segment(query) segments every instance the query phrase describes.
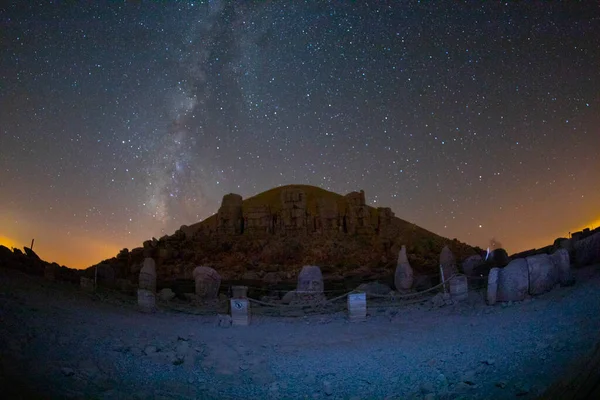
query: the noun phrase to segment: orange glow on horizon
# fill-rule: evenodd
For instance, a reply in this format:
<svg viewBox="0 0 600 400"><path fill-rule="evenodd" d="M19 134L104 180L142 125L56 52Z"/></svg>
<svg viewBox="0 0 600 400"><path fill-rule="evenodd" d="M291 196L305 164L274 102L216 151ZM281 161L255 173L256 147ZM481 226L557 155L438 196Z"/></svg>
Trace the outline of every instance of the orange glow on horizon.
<svg viewBox="0 0 600 400"><path fill-rule="evenodd" d="M8 237L0 235L0 245L4 246L10 249L15 248L13 247L18 247L17 243L12 239Z"/></svg>

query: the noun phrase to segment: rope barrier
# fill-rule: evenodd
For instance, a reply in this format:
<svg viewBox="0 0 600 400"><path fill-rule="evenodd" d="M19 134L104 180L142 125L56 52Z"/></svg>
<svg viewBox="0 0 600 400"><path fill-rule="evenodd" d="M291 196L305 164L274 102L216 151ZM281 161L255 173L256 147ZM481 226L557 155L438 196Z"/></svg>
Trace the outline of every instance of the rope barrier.
<svg viewBox="0 0 600 400"><path fill-rule="evenodd" d="M271 307L278 307L284 309L315 307L324 306L346 297L350 294L357 292L355 289L334 298L323 301L303 304L289 304L271 303L258 300L257 299L247 298L250 303ZM415 297L438 289L456 277L463 275L461 274L453 274L450 278L431 288L418 292L401 295L396 294L392 295L382 295L367 293L367 296L375 298L382 298L395 300L398 299ZM419 300L415 302L425 301L423 300Z"/></svg>
<svg viewBox="0 0 600 400"><path fill-rule="evenodd" d="M355 292L355 289L340 296L330 299L323 301L310 303L300 304L291 304L269 303L254 299L248 297L247 300L252 303L267 306L273 307L288 308L296 308L313 307L322 306L336 301L345 297L349 294ZM308 294L311 294L311 292L304 292Z"/></svg>
<svg viewBox="0 0 600 400"><path fill-rule="evenodd" d="M453 275L448 279L435 286L420 292L410 293L402 295L398 294L391 295L387 294L388 295L368 294L368 295L372 297L379 298L394 298L392 299L401 298L407 298L420 295L434 290L439 288L449 282L456 277L462 275L460 274L457 274Z"/></svg>

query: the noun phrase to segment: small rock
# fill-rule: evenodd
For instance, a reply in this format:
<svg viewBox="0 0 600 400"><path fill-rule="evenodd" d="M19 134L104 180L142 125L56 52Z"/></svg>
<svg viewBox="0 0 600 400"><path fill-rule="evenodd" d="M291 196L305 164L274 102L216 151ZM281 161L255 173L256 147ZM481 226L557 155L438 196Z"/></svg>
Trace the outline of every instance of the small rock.
<svg viewBox="0 0 600 400"><path fill-rule="evenodd" d="M467 392L473 389L473 387L471 384L464 382L460 382L454 386L453 391L454 393L458 394L462 394Z"/></svg>
<svg viewBox="0 0 600 400"><path fill-rule="evenodd" d="M504 381L500 381L496 383L495 386L499 388L504 389L507 385L508 384Z"/></svg>
<svg viewBox="0 0 600 400"><path fill-rule="evenodd" d="M179 358L183 358L189 353L190 347L189 343L185 341L179 341L176 348L176 354Z"/></svg>
<svg viewBox="0 0 600 400"><path fill-rule="evenodd" d="M439 389L440 388L446 388L448 385L448 381L444 374L439 374L436 379L436 383Z"/></svg>
<svg viewBox="0 0 600 400"><path fill-rule="evenodd" d="M144 354L149 355L153 354L157 352L157 348L154 346L153 346L149 345L151 346L146 346L144 350Z"/></svg>
<svg viewBox="0 0 600 400"><path fill-rule="evenodd" d="M442 293L438 293L438 294L434 296L431 300L432 305L435 307L441 307L445 305L445 300L443 297Z"/></svg>
<svg viewBox="0 0 600 400"><path fill-rule="evenodd" d="M486 365L490 365L490 366L495 364L495 360L493 359L486 359L488 360L483 360L482 363Z"/></svg>
<svg viewBox="0 0 600 400"><path fill-rule="evenodd" d="M131 354L136 357L138 357L142 355L142 350L138 347L135 347L131 348Z"/></svg>
<svg viewBox="0 0 600 400"><path fill-rule="evenodd" d="M430 382L425 382L420 385L420 390L422 394L425 394L434 392L434 387L432 383Z"/></svg>
<svg viewBox="0 0 600 400"><path fill-rule="evenodd" d="M323 391L327 396L331 396L333 393L333 391L331 383L328 381L324 381L323 384Z"/></svg>
<svg viewBox="0 0 600 400"><path fill-rule="evenodd" d="M226 327L231 327L232 323L231 317L230 315L222 314L218 314L218 326L228 328Z"/></svg>
<svg viewBox="0 0 600 400"><path fill-rule="evenodd" d="M159 297L164 301L168 301L172 300L175 296L175 293L169 288L163 288L159 293Z"/></svg>
<svg viewBox="0 0 600 400"><path fill-rule="evenodd" d="M273 393L279 391L279 386L278 382L272 382L269 386L269 391Z"/></svg>
<svg viewBox="0 0 600 400"><path fill-rule="evenodd" d="M476 375L476 371L474 370L469 370L465 372L464 372L461 378L461 381L468 384L474 384L475 377Z"/></svg>
<svg viewBox="0 0 600 400"><path fill-rule="evenodd" d="M74 373L73 369L67 367L63 367L62 369L61 367L61 373L62 371L63 375L69 377L74 375Z"/></svg>
<svg viewBox="0 0 600 400"><path fill-rule="evenodd" d="M531 389L529 385L527 384L517 384L516 387L516 396L524 396L530 393Z"/></svg>

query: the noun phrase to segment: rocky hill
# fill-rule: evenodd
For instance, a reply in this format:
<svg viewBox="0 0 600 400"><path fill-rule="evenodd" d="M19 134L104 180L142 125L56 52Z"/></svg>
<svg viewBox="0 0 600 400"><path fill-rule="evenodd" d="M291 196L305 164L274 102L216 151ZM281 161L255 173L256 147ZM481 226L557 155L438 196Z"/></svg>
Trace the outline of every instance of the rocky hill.
<svg viewBox="0 0 600 400"><path fill-rule="evenodd" d="M268 284L294 280L303 265L319 265L326 281L355 278L363 280L392 278L401 245L406 245L411 264L417 273L428 274L438 272L439 254L444 245L448 245L459 261L473 254L478 254L482 251L460 242L442 237L395 216L390 208L367 206L364 191L341 195L312 186L302 185L289 185L272 189L244 200L239 194L228 194L224 196L218 212L205 220L189 226L183 226L172 235L146 241L143 246L132 250L124 249L114 258L103 261L99 269L99 277L105 274L135 282L145 256L156 259L158 283L192 279L192 270L199 265L214 267L226 281L261 281Z"/></svg>
<svg viewBox="0 0 600 400"><path fill-rule="evenodd" d="M58 280L67 281L79 284L80 273L81 271L62 266L54 262L49 262L42 260L30 247L24 247L24 252L17 248L10 249L4 246L0 245L0 267L15 269L22 271L30 275L44 276L49 279L53 280L58 279Z"/></svg>

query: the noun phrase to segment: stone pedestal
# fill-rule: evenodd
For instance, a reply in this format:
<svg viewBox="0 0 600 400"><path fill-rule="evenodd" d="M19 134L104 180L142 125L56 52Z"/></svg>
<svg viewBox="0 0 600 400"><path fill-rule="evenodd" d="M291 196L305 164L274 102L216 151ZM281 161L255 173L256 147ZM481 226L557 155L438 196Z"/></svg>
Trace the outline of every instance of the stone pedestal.
<svg viewBox="0 0 600 400"><path fill-rule="evenodd" d="M468 299L468 284L467 277L463 275L459 275L454 277L450 282L450 293L452 300L456 301L460 301Z"/></svg>
<svg viewBox="0 0 600 400"><path fill-rule="evenodd" d="M138 305L139 309L143 312L152 312L156 311L156 297L153 291L143 289L138 289L137 293L138 299Z"/></svg>
<svg viewBox="0 0 600 400"><path fill-rule="evenodd" d="M230 299L231 315L231 321L232 325L245 326L249 325L250 321L250 312L249 301L246 299L236 298Z"/></svg>
<svg viewBox="0 0 600 400"><path fill-rule="evenodd" d="M155 261L151 258L146 258L144 261L143 266L140 272L139 277L139 282L138 289L148 290L154 293L156 292L156 266Z"/></svg>
<svg viewBox="0 0 600 400"><path fill-rule="evenodd" d="M349 320L352 322L358 322L366 320L366 309L367 311L366 302L366 293L357 293L349 294L347 299Z"/></svg>

